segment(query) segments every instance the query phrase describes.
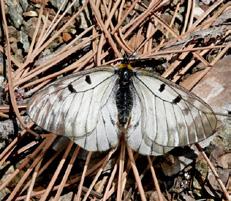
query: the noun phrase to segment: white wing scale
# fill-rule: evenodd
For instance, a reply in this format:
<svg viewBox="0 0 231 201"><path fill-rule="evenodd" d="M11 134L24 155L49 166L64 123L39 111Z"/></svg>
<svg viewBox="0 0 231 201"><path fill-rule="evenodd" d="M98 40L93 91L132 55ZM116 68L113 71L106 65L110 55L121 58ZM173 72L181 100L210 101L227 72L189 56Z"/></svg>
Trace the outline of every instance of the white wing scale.
<svg viewBox="0 0 231 201"><path fill-rule="evenodd" d="M28 111L29 115L36 124L45 129L54 133L67 136L85 149L92 151L103 151L117 145L119 132L116 125L117 117L117 111L116 104L112 104L114 101L115 84L118 76L114 74L114 69L108 67L106 68L99 68L81 73L77 73L59 80L53 83L34 96L29 104ZM89 82L86 81L86 76L88 76ZM71 85L71 91L68 85Z"/></svg>
<svg viewBox="0 0 231 201"><path fill-rule="evenodd" d="M157 105L158 103L155 102L155 99L151 99L152 97L150 93L148 94L143 94L144 91L139 87L142 85L140 85L136 87L138 88L134 88L133 95L134 93L133 102L133 107L131 113L131 118L129 127L127 131L127 144L134 150L144 155L158 155L169 152L169 151L174 148L167 147L162 146L161 144L157 144L154 140L158 135L158 130L159 124L158 126L158 121L155 117ZM149 106L148 107L147 102L149 102Z"/></svg>
<svg viewBox="0 0 231 201"><path fill-rule="evenodd" d="M134 105L131 112L131 120L127 136L127 141L129 146L143 154L147 155L149 154L154 155L166 153L174 147L188 145L203 140L213 134L216 128L216 117L209 106L195 95L178 86L173 83L158 76L152 75L148 73L137 72L137 75L133 77L133 82Z"/></svg>

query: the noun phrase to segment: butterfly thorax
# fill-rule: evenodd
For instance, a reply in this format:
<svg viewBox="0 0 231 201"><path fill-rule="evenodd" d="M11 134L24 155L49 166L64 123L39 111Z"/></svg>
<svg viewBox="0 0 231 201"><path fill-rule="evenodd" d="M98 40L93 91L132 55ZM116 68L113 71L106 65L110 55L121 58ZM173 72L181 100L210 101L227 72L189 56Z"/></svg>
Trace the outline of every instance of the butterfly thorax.
<svg viewBox="0 0 231 201"><path fill-rule="evenodd" d="M126 64L124 65L125 64L121 65L117 72L118 76L119 76L118 83L118 89L116 93L116 104L118 111L118 120L120 125L123 126L127 123L129 118L130 114L133 104L133 99L131 91L131 82L132 84L131 77L132 77L134 73L129 65Z"/></svg>

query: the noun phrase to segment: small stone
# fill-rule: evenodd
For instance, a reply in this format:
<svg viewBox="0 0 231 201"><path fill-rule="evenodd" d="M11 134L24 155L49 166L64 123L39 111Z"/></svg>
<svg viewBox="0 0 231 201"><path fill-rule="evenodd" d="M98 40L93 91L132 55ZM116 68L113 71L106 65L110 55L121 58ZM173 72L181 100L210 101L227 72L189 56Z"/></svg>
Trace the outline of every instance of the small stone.
<svg viewBox="0 0 231 201"><path fill-rule="evenodd" d="M24 31L20 31L19 34L19 40L21 43L23 47L23 50L26 52L30 51L29 50L30 45L28 36Z"/></svg>
<svg viewBox="0 0 231 201"><path fill-rule="evenodd" d="M1 121L0 126L0 139L6 140L4 139L9 139L9 136L14 134L14 126L13 121L9 119L10 120Z"/></svg>
<svg viewBox="0 0 231 201"><path fill-rule="evenodd" d="M23 18L22 16L23 10L18 1L14 0L7 0L6 3L8 6L8 13L14 25L17 29L21 26L23 22Z"/></svg>
<svg viewBox="0 0 231 201"><path fill-rule="evenodd" d="M72 38L71 34L67 33L69 32L64 32L62 35L62 37L65 43L66 42L67 42L71 40Z"/></svg>
<svg viewBox="0 0 231 201"><path fill-rule="evenodd" d="M53 6L58 9L60 9L60 8L62 5L64 1L62 0L51 0L50 2L52 5ZM64 6L62 7L65 8L66 6L68 1L66 1ZM64 10L63 8L62 11Z"/></svg>
<svg viewBox="0 0 231 201"><path fill-rule="evenodd" d="M29 12L25 12L24 11L23 16L30 17L37 17L38 15L39 14L35 11L27 11Z"/></svg>
<svg viewBox="0 0 231 201"><path fill-rule="evenodd" d="M19 1L21 6L24 12L25 11L26 11L29 5L27 0L21 0Z"/></svg>
<svg viewBox="0 0 231 201"><path fill-rule="evenodd" d="M60 201L68 201L73 200L74 197L74 193L72 192L65 194L60 197L59 200ZM51 198L51 200L52 200L52 199Z"/></svg>

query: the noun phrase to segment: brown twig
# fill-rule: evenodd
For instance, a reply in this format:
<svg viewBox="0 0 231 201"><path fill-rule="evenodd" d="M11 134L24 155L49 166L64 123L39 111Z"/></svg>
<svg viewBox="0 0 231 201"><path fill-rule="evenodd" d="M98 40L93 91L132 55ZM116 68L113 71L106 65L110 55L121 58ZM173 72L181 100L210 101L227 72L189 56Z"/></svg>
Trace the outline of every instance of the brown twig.
<svg viewBox="0 0 231 201"><path fill-rule="evenodd" d="M131 166L135 177L135 179L137 183L138 189L140 193L141 199L142 201L146 201L146 198L144 190L141 182L137 168L135 162L132 151L129 147L127 147L128 153L129 158L131 162Z"/></svg>
<svg viewBox="0 0 231 201"><path fill-rule="evenodd" d="M65 161L66 163L67 157L68 156L73 145L73 143L74 142L70 141L66 149L66 151L65 151L61 161L60 162L50 182L49 183L49 184L45 192L42 196L40 200L40 201L44 201L46 200L54 185L56 180L57 180L59 174L64 165Z"/></svg>

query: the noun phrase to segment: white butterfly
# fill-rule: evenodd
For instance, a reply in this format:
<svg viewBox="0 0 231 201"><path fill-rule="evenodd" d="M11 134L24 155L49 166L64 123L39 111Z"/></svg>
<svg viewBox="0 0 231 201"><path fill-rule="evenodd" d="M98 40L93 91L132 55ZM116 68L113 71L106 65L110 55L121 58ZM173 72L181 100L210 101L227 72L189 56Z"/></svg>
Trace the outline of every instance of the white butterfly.
<svg viewBox="0 0 231 201"><path fill-rule="evenodd" d="M165 79L146 71L132 69L129 65L122 65L119 67L113 67L109 66L99 67L70 75L58 80L46 87L31 98L28 108L28 114L36 124L43 128L56 134L67 136L80 146L89 151L104 151L117 146L122 134L129 147L141 154L148 155L158 155L163 154L169 151L174 147L188 145L205 139L213 134L216 128L217 120L210 106L194 94L175 84Z"/></svg>

